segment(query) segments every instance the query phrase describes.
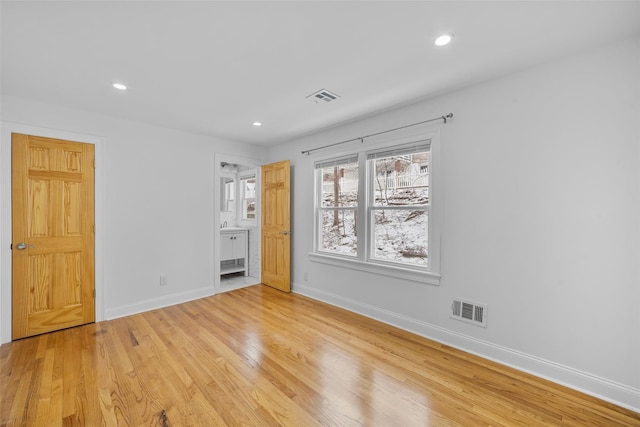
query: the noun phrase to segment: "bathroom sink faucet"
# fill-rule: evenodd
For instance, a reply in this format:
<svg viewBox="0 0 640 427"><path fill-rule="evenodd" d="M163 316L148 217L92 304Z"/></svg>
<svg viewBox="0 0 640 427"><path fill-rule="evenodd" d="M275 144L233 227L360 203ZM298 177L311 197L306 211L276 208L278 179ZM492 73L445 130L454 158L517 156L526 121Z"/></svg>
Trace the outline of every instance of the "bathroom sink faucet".
<svg viewBox="0 0 640 427"><path fill-rule="evenodd" d="M221 223L221 228L226 228L227 226L227 221L223 221L225 222L222 224Z"/></svg>

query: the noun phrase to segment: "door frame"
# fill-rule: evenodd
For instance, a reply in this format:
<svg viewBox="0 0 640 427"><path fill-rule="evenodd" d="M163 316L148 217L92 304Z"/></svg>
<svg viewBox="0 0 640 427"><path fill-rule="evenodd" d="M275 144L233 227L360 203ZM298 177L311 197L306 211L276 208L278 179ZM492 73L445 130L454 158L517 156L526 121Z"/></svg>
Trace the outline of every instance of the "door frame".
<svg viewBox="0 0 640 427"><path fill-rule="evenodd" d="M220 217L221 207L219 193L219 183L222 176L220 169L220 162L226 162L232 164L238 164L252 167L256 169L256 177L260 186L260 179L261 167L264 162L258 159L232 155L228 155L223 153L214 153L213 166L213 184L212 189L214 196L214 205L213 234L212 238L214 259L212 260L213 276L213 284L215 293L219 293L221 289L220 280L220 268L219 257L221 244L220 221ZM261 233L261 208L258 207L256 216L258 233ZM256 197L256 206L259 207L261 202L261 196L257 192ZM258 264L258 279L260 278L261 272L260 264ZM261 260L261 247L258 247L258 253Z"/></svg>
<svg viewBox="0 0 640 427"><path fill-rule="evenodd" d="M12 201L11 186L11 134L16 133L88 143L95 145L95 160L96 164L94 182L95 190L95 223L96 227L95 238L95 322L103 321L105 309L104 264L104 238L106 234L104 216L104 165L103 161L104 155L105 138L97 136L10 122L0 122L0 344L11 342L12 302L12 262L10 246L12 242L12 228L11 205Z"/></svg>

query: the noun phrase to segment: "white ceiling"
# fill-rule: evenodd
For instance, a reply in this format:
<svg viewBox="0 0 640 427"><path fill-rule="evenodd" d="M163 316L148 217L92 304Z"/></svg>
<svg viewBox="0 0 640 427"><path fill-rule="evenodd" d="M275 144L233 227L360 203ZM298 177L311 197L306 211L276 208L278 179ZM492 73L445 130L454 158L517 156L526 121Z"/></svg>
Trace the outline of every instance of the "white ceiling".
<svg viewBox="0 0 640 427"><path fill-rule="evenodd" d="M111 2L1 1L1 95L18 96L197 133L258 144L274 144L370 114L495 77L640 33L640 1L539 1L535 2L435 1L233 1ZM328 89L342 96L336 102L315 104L305 97L320 89ZM447 47L434 47L435 36L447 32L455 33L454 41ZM121 93L110 86L115 80L126 84L130 90ZM259 120L264 124L259 129L251 124Z"/></svg>

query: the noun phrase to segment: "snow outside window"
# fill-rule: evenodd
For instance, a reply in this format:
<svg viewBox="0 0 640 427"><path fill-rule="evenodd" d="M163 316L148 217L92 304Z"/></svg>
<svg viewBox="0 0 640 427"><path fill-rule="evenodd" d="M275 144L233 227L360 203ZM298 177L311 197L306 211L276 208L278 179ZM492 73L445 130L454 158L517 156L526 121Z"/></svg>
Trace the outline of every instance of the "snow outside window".
<svg viewBox="0 0 640 427"><path fill-rule="evenodd" d="M420 141L406 146L367 153L367 166L369 174L368 220L370 232L370 247L369 256L372 261L397 264L404 266L428 267L429 178L428 167L430 160L430 141Z"/></svg>
<svg viewBox="0 0 640 427"><path fill-rule="evenodd" d="M440 195L439 186L439 133L427 131L421 135L413 134L396 137L393 141L381 141L354 149L352 153L343 152L340 157L316 160L315 165L315 201L314 248L309 258L313 261L438 286L441 278L440 269L440 214L437 208Z"/></svg>
<svg viewBox="0 0 640 427"><path fill-rule="evenodd" d="M317 251L350 257L356 257L358 253L357 246L357 238L358 228L357 224L359 172L358 167L358 156L354 156L315 163L316 172L317 194L319 198L317 202Z"/></svg>

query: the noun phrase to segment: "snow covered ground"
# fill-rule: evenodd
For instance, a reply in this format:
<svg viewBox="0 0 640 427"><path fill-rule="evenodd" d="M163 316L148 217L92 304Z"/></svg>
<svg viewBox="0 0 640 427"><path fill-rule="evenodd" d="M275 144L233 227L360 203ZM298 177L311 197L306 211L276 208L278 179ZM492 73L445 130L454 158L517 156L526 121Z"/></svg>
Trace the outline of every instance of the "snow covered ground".
<svg viewBox="0 0 640 427"><path fill-rule="evenodd" d="M400 206L423 205L427 204L428 189L424 187L407 190L401 190L380 195L376 200L375 206L384 206L392 209L374 210L373 235L373 257L377 259L414 265L427 265L428 251L428 212L422 208L410 209L401 208L393 210L393 206ZM355 256L357 252L357 232L366 232L356 228L355 210L338 211L338 224L334 226L334 211L328 210L323 212L322 239L322 250L338 254ZM357 196L354 192L340 195L340 206L353 206Z"/></svg>

